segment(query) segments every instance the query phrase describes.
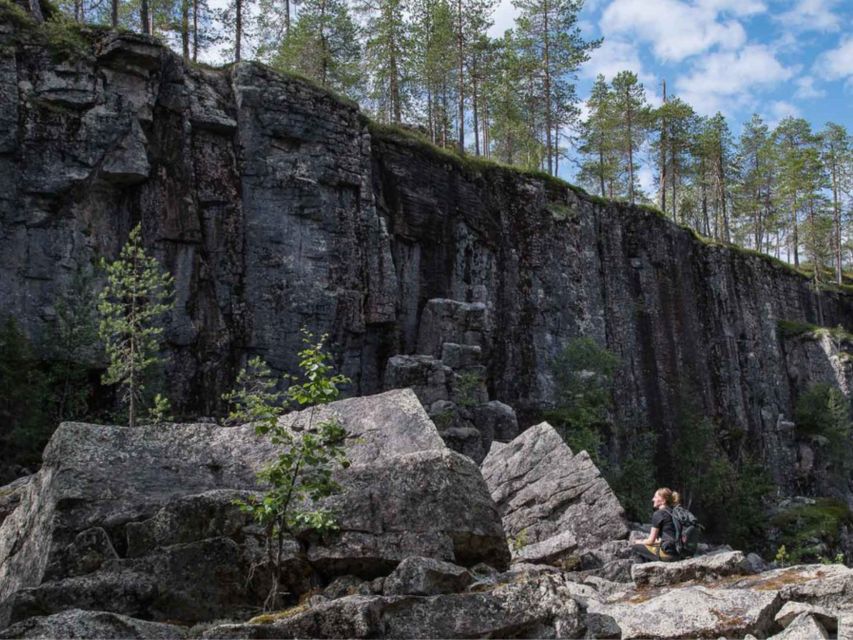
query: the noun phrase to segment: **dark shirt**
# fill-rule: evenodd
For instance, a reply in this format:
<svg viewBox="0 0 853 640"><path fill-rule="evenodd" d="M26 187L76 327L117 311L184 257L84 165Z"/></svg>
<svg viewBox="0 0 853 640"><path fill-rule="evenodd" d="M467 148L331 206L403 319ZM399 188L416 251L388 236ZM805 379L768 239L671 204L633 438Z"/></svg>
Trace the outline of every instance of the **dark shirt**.
<svg viewBox="0 0 853 640"><path fill-rule="evenodd" d="M668 509L664 508L655 510L652 519L652 527L658 529L662 543L662 547L666 549L671 545L667 543L674 543L676 536L675 528L671 514Z"/></svg>

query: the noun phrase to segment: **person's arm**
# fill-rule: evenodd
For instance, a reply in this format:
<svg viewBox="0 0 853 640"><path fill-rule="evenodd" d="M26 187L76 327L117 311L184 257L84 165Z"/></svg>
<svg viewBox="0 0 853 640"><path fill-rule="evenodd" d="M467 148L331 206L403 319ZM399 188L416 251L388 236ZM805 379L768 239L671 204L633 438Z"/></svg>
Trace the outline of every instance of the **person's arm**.
<svg viewBox="0 0 853 640"><path fill-rule="evenodd" d="M651 545L655 544L659 534L659 529L653 526L648 537L644 540L640 543L646 545Z"/></svg>

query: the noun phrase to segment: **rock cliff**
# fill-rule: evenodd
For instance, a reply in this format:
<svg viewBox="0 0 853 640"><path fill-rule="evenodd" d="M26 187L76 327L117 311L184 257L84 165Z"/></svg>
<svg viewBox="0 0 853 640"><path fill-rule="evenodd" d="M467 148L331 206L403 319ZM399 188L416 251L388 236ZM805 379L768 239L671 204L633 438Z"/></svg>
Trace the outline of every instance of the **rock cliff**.
<svg viewBox="0 0 853 640"><path fill-rule="evenodd" d="M783 484L791 484L799 455L787 425L797 393L816 380L851 388L851 365L836 342L782 335L780 320L853 329L853 296L843 290L814 290L808 279L772 259L707 243L645 208L599 201L558 182L475 161L463 161L402 134L370 124L356 106L310 84L249 62L217 70L187 65L155 41L137 35L83 31L75 47L60 46L24 20L8 18L0 28L0 301L38 343L56 318L56 305L79 271L90 272L94 259L115 256L133 224L142 223L145 241L176 278L177 303L168 323L170 396L183 415L210 415L246 354L260 354L279 370L294 371L300 326L329 333L344 372L354 379L354 394L380 391L390 357L425 353L418 344L428 300L444 298L483 306L487 312L480 343L489 397L516 407L525 426L553 396L550 362L570 338L587 334L618 355L616 419L633 429L653 428L670 440L676 429L680 400L687 394L728 431L747 436Z"/></svg>

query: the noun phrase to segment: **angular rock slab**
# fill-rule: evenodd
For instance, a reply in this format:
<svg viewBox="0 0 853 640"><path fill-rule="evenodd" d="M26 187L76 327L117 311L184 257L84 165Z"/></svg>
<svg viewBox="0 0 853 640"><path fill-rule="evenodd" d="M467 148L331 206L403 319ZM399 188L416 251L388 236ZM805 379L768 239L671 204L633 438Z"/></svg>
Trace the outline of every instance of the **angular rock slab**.
<svg viewBox="0 0 853 640"><path fill-rule="evenodd" d="M686 587L671 590L645 600L643 594L637 594L632 601L606 604L590 599L587 611L600 619L611 621L620 628L622 640L645 638L656 638L662 640L673 640L696 638L742 637L748 633L763 637L774 623L773 618L781 600L777 592L727 589L711 589L703 587Z"/></svg>
<svg viewBox="0 0 853 640"><path fill-rule="evenodd" d="M819 640L829 638L829 634L823 625L811 614L804 612L796 616L784 630L780 633L772 636L770 640Z"/></svg>
<svg viewBox="0 0 853 640"><path fill-rule="evenodd" d="M0 631L0 638L6 639L29 638L116 638L158 640L168 640L187 637L187 630L179 626L136 619L111 612L71 609L54 615L33 617Z"/></svg>
<svg viewBox="0 0 853 640"><path fill-rule="evenodd" d="M637 586L665 586L690 581L699 581L706 582L733 575L748 575L753 573L751 566L746 557L740 550L685 559L677 562L651 562L634 564L631 570L631 576Z"/></svg>
<svg viewBox="0 0 853 640"><path fill-rule="evenodd" d="M831 631L837 630L838 624L837 613L825 608L799 602L789 601L782 608L775 616L776 623L783 627L788 627L796 618L805 613L815 618L826 630Z"/></svg>
<svg viewBox="0 0 853 640"><path fill-rule="evenodd" d="M208 424L129 428L67 423L60 426L45 451L43 468L31 478L12 487L14 499L4 500L5 518L0 526L0 628L30 616L72 609L110 610L130 616L149 615L156 620L199 621L238 613L256 605L262 590L245 579L262 552L258 530L231 502L259 488L255 474L274 456L274 448L248 425L231 429ZM505 565L510 560L499 514L475 463L448 450L411 390L398 390L372 397L351 399L284 417L285 424L295 430L334 416L351 432L345 447L353 466L336 474L343 491L329 501L339 515L340 534L308 545L308 554L331 579L340 570L368 577L389 571L407 555L423 555L460 563ZM293 566L294 580L311 580L300 567Z"/></svg>
<svg viewBox="0 0 853 640"><path fill-rule="evenodd" d="M397 567L384 581L384 595L415 595L428 596L463 591L473 580L471 573L463 567L434 559L413 556L405 559Z"/></svg>
<svg viewBox="0 0 853 640"><path fill-rule="evenodd" d="M267 625L249 624L223 625L209 629L203 638L473 638L481 637L578 638L583 632L582 610L559 577L541 575L527 580L499 585L488 591L438 595L429 597L407 596L349 596L300 611Z"/></svg>
<svg viewBox="0 0 853 640"><path fill-rule="evenodd" d="M624 511L615 495L586 452L574 455L550 424L544 422L528 429L508 444L493 446L480 468L500 511L508 538L513 541L514 557L528 561L551 562L578 549L594 548L606 542L627 537L628 529Z"/></svg>

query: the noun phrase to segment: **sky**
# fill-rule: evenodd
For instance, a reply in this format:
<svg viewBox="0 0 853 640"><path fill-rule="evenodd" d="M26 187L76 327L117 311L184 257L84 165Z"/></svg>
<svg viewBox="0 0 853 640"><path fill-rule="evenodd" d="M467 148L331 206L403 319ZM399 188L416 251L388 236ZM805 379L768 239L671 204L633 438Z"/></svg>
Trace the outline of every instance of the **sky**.
<svg viewBox="0 0 853 640"><path fill-rule="evenodd" d="M600 73L608 80L625 68L638 74L651 104L661 104L662 80L666 81L668 96L679 96L704 116L720 112L726 117L734 134L738 136L742 124L758 112L771 127L787 116L804 117L819 131L828 120L844 125L853 133L853 0L586 0L579 17L582 34L587 39L603 38L603 44L579 70L578 95L585 100L593 80ZM511 0L502 0L496 9L491 34L496 36L512 26L515 14ZM649 166L641 168L640 181L645 190L652 192L654 179Z"/></svg>
<svg viewBox="0 0 853 640"><path fill-rule="evenodd" d="M755 111L772 125L788 115L804 117L819 129L829 120L845 125L853 132L853 0L586 0L580 16L581 31L587 39L604 38L603 44L579 71L579 96L586 97L592 80L600 73L609 79L624 68L637 72L653 105L660 103L661 81L666 79L668 96L677 95L705 116L721 111L731 122L736 133ZM514 11L510 0L502 0L495 12L494 35L512 26Z"/></svg>

